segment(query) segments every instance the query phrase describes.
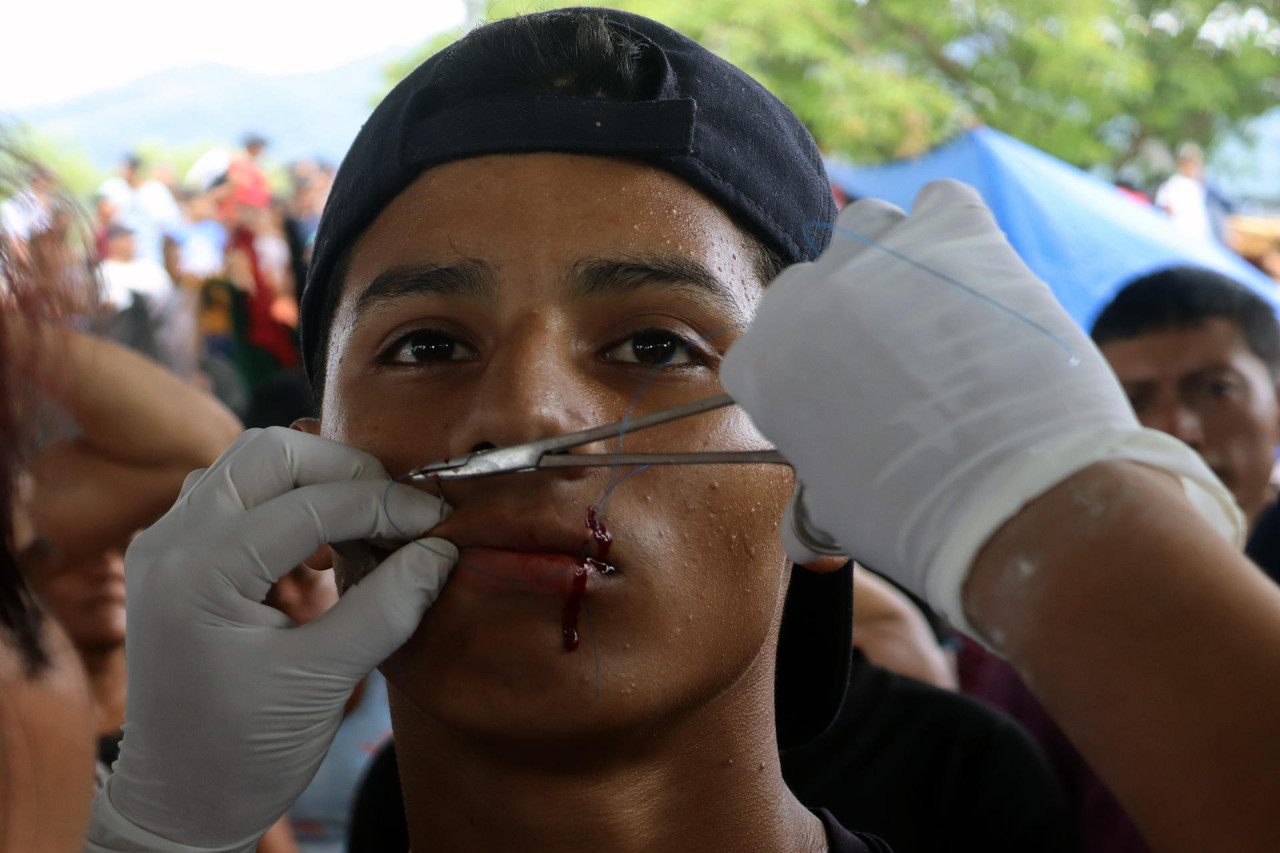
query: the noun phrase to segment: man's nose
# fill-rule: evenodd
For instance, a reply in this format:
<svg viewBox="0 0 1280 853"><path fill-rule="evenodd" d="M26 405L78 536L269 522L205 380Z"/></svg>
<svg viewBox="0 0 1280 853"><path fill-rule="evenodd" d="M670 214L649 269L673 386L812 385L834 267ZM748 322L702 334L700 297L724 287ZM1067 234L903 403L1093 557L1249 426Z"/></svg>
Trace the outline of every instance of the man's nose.
<svg viewBox="0 0 1280 853"><path fill-rule="evenodd" d="M451 453L459 454L491 446L504 447L588 428L606 420L602 398L608 391L592 380L569 346L552 333L529 334L520 345L504 347L493 354L473 390L473 397L469 412L451 442Z"/></svg>
<svg viewBox="0 0 1280 853"><path fill-rule="evenodd" d="M1160 407L1143 419L1144 425L1172 435L1198 452L1203 451L1204 441L1203 425L1199 414L1191 407L1181 401L1172 401Z"/></svg>

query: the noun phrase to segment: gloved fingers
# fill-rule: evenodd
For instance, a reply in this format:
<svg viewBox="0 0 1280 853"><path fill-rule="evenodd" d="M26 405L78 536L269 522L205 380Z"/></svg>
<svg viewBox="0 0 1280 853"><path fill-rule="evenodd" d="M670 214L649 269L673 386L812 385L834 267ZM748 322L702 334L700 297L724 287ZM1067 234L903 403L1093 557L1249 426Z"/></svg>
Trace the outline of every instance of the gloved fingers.
<svg viewBox="0 0 1280 853"><path fill-rule="evenodd" d="M281 427L271 427L257 431L245 441L238 440L212 467L197 492L219 495L246 509L251 509L298 487L322 483L374 479L385 481L389 478L381 463L370 454L325 438Z"/></svg>
<svg viewBox="0 0 1280 853"><path fill-rule="evenodd" d="M449 511L441 499L414 487L385 480L361 480L353 482L330 482L296 488L249 511L241 527L240 546L251 553L253 559L228 561L222 572L245 598L261 602L269 586L325 543L383 538L401 542L423 535L438 524Z"/></svg>
<svg viewBox="0 0 1280 853"><path fill-rule="evenodd" d="M912 204L911 219L928 223L929 232L936 237L927 248L946 246L949 253L952 243L966 238L985 237L1007 245L1003 230L996 221L993 213L974 187L952 179L931 181L919 191ZM1010 256L1016 257L1016 253L1009 247Z"/></svg>
<svg viewBox="0 0 1280 853"><path fill-rule="evenodd" d="M820 259L820 265L832 269L839 268L869 249L876 248L871 244L880 243L887 232L906 218L906 214L895 205L879 199L867 198L853 203L842 210L836 220L830 244Z"/></svg>
<svg viewBox="0 0 1280 853"><path fill-rule="evenodd" d="M918 192L912 204L911 215L915 215L939 208L948 207L976 207L985 211L989 210L977 189L956 179L938 179L925 184Z"/></svg>
<svg viewBox="0 0 1280 853"><path fill-rule="evenodd" d="M179 493L178 499L180 500L187 495L190 490L196 485L209 469L205 468L201 468L191 471L185 478Z"/></svg>
<svg viewBox="0 0 1280 853"><path fill-rule="evenodd" d="M406 544L345 593L329 611L290 635L298 654L323 664L327 671L355 681L363 677L400 647L414 632L427 609L435 602L457 559L457 548L445 539L431 538Z"/></svg>
<svg viewBox="0 0 1280 853"><path fill-rule="evenodd" d="M252 428L244 431L229 445L209 467L196 469L189 473L185 478L176 503L184 498L211 472L220 470L226 464L247 444L253 441L257 435L263 431L259 428Z"/></svg>

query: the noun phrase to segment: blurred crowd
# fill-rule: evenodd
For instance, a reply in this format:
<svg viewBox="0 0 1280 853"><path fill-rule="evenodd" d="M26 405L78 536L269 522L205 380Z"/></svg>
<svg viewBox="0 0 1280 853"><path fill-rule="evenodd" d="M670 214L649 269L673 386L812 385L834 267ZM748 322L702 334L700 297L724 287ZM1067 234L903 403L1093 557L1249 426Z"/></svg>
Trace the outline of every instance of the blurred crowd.
<svg viewBox="0 0 1280 853"><path fill-rule="evenodd" d="M307 160L288 164L286 193L273 193L261 161L268 140L250 133L236 151L216 147L200 157L180 179L164 163L146 163L132 153L123 159L114 175L99 185L91 200L92 251L100 265L104 302L113 310L103 332L209 390L250 426L285 424L307 412L311 402L300 372L296 336L298 303L313 238L334 172L330 164ZM50 175L34 165L25 190L0 203L0 228L19 251L57 215L57 201Z"/></svg>
<svg viewBox="0 0 1280 853"><path fill-rule="evenodd" d="M2 627L21 635L24 619L35 637L27 665L48 678L78 664L88 676L89 724L96 735L99 782L118 753L126 702L124 553L132 539L170 507L191 470L208 467L246 426L285 426L312 413L311 391L300 367L297 333L298 301L310 248L333 174L331 165L307 161L289 165L287 194L273 194L261 161L267 140L251 134L237 152L214 148L179 179L167 167L128 156L85 204L69 195L49 169L0 143L0 357L14 388L0 382L0 394L22 423L4 425L3 478L16 477L11 542L22 576L43 606L34 610L0 591ZM376 672L351 698L345 724L328 761L290 815L262 839L262 853L344 850L349 800L376 747L390 738L390 718L381 678ZM317 617L338 599L331 572L300 566L276 583L266 601L301 625ZM40 790L68 790L93 777L69 762L53 782L41 776L13 781L32 792L33 802L10 803L14 812L74 826L75 818L50 809ZM35 739L30 746L37 759L68 745ZM85 697L61 693L53 701L73 713ZM13 699L22 684L0 684L0 694Z"/></svg>

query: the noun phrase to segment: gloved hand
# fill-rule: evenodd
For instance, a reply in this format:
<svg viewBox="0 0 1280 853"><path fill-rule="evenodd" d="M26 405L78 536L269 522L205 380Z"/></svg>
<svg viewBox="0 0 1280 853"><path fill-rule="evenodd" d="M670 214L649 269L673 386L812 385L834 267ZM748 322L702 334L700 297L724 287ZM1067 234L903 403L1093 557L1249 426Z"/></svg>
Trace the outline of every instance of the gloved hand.
<svg viewBox="0 0 1280 853"><path fill-rule="evenodd" d="M918 593L962 630L976 636L961 607L961 588L979 548L1023 505L1088 465L1106 459L1134 459L1179 474L1193 502L1237 544L1245 528L1235 502L1195 452L1163 433L1142 429L1102 355L1015 253L974 189L953 181L937 181L920 190L909 218L891 204L862 200L841 213L830 246L815 263L792 266L770 285L753 324L730 348L720 370L725 389L795 466L808 516L852 556ZM783 531L788 555L801 564L815 557L792 533L798 504L794 499ZM923 265L954 280L952 284L915 264ZM885 247L873 247L849 235L865 237Z"/></svg>
<svg viewBox="0 0 1280 853"><path fill-rule="evenodd" d="M308 784L329 748L354 685L407 640L439 593L456 557L456 548L439 538L403 545L314 622L298 628L286 615L261 603L273 583L325 543L353 540L402 541L432 529L448 510L440 500L411 486L391 483L379 462L368 454L316 436L280 428L245 432L209 469L192 473L172 510L133 542L126 555L128 704L120 758L96 804L87 851L249 851Z"/></svg>

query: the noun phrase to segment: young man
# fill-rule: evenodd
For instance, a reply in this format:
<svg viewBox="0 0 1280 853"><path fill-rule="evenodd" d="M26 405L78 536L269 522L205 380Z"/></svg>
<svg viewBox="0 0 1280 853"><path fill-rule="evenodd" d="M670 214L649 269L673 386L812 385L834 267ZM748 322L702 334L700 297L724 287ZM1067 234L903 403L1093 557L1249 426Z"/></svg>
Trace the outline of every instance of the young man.
<svg viewBox="0 0 1280 853"><path fill-rule="evenodd" d="M1272 475L1280 439L1280 405L1277 401L1277 378L1280 374L1280 328L1273 308L1260 296L1218 273L1194 267L1177 267L1152 273L1129 283L1097 317L1091 334L1123 386L1138 417L1145 426L1168 433L1195 449L1233 494L1252 529L1245 551L1274 579L1280 578L1280 552Z"/></svg>
<svg viewBox="0 0 1280 853"><path fill-rule="evenodd" d="M307 429L372 453L395 476L429 460L576 430L719 393L718 360L753 314L780 257L799 261L803 250L772 232L802 230L800 215L826 220L833 206L815 152L796 120L746 76L656 24L627 16L573 13L499 23L418 70L390 98L346 162L377 164L406 144L415 148L408 163L381 176L395 198L383 199L339 178L333 209L349 212L323 226L308 314L309 367L324 391L320 418ZM411 839L447 849L821 849L864 849L828 818L826 827L791 795L781 778L773 717L774 657L787 578L776 527L794 483L785 467L673 467L647 469L624 482L608 468L496 478L442 489L454 512L432 532L459 547L458 569L420 630L386 665ZM730 409L627 438L632 450L753 449L766 446L742 412ZM719 134L746 103L772 117L781 132L752 156L732 155ZM787 205L771 204L763 183L744 180L746 168L772 169L789 157L793 163L773 177L799 189ZM340 587L357 583L369 567L337 558ZM746 90L734 102L715 105L708 96L718 88ZM592 538L589 519L605 524L608 536ZM525 119L492 123L505 108ZM401 105L418 115L400 124ZM733 189L719 183L737 170Z"/></svg>
<svg viewBox="0 0 1280 853"><path fill-rule="evenodd" d="M782 265L812 256L802 237L806 221L830 222L835 208L815 145L793 115L748 76L663 26L629 15L576 12L510 20L479 31L412 74L383 104L349 154L319 238L305 321L308 367L322 395L321 416L303 428L371 453L393 477L434 459L592 426L720 393L716 366ZM386 664L412 836L420 847L506 849L877 849L800 805L781 779L774 715L775 653L789 573L777 531L794 479L782 466L651 467L622 483L608 467L500 478L444 488L451 515L421 520L459 549L458 569L424 627ZM799 647L783 737L798 741L826 727L840 703L850 655L848 568L830 590L807 590L799 618L832 642ZM738 409L627 437L629 449L754 449L768 446ZM758 115L771 129L749 156L737 148L742 115ZM373 564L337 557L340 588L360 582Z"/></svg>
<svg viewBox="0 0 1280 853"><path fill-rule="evenodd" d="M1277 828L1266 807L1280 786L1269 776L1238 785L1235 771L1280 754L1260 738L1274 731L1280 592L1260 587L1215 530L1235 536L1234 507L1200 459L1172 439L1140 429L1101 358L1014 254L973 191L946 182L925 188L910 217L877 202L855 204L839 228L921 258L917 267L848 238L764 288L775 262L807 259L823 244L833 206L813 143L790 114L748 78L663 26L624 13L570 11L514 19L477 31L409 76L374 113L344 164L322 224L302 319L310 372L324 383L320 418L305 427L372 452L306 433L253 432L188 484L173 511L130 547L130 708L121 758L97 806L89 849L248 850L314 773L354 682L385 659L414 845L442 849L651 849L862 850L871 845L803 808L781 782L773 717L774 659L787 583L791 558L824 568L803 546L824 531L1011 656L1158 839L1172 849L1273 849ZM445 487L445 500L389 479L431 459L551 435L716 393L723 384L794 465L807 490L784 511L793 480L785 470L650 468L613 483L605 471L563 469ZM325 542L351 542L337 566L346 593L324 617L297 629L260 603L270 583ZM764 441L741 412L723 410L626 438L629 450L759 448ZM433 533L450 536L406 543L367 573L359 552ZM1207 699L1192 693L1230 650L1236 664ZM812 661L849 650L848 634L809 648ZM811 605L845 611L849 595L811 595Z"/></svg>

